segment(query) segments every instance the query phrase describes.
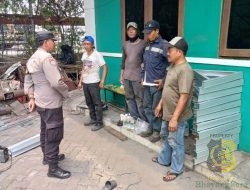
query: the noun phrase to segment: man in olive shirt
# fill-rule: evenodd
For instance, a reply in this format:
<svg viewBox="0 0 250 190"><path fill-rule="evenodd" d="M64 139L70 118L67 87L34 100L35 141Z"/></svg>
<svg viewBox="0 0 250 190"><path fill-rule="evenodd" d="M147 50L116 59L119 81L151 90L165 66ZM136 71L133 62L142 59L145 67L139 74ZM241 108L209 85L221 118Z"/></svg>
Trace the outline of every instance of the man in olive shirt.
<svg viewBox="0 0 250 190"><path fill-rule="evenodd" d="M184 132L187 125L188 125L187 120L192 117L192 113L190 105L192 93L193 72L185 57L188 49L188 45L184 38L177 36L170 41L167 56L168 54L168 60L171 64L168 68L168 74L164 86L161 100L155 110L155 115L158 117L162 116L163 123L162 121L161 133L163 140L164 144L163 148L158 156L153 158L152 161L156 162L162 165L170 166L170 170L163 178L164 181L172 181L180 174L184 171Z"/></svg>

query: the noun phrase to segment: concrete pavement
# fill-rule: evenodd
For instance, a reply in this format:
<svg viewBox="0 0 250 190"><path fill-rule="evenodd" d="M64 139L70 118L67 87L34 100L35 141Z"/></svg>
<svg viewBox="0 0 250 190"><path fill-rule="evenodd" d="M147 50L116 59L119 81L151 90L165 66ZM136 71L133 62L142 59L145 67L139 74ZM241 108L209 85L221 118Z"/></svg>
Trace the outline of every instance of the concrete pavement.
<svg viewBox="0 0 250 190"><path fill-rule="evenodd" d="M47 177L47 166L42 165L42 157L40 148L33 149L13 159L12 167L4 172L0 173L0 190L38 190L42 189L55 190L72 190L101 190L107 180L113 179L117 181L118 185L116 189L142 190L181 189L205 189L245 189L244 185L249 188L249 162L249 156L241 152L237 152L237 168L226 177L217 177L221 174L216 174L207 169L205 163L193 167L190 162L191 158L187 155L186 162L186 171L174 181L167 183L162 181L162 176L168 171L168 167L159 166L151 161L152 156L156 156L162 144L158 143L154 144L143 138L125 129L118 127L115 124L119 117L119 111L110 107L109 110L104 112L105 118L105 125L111 127L130 138L125 141L121 141L103 129L96 132L92 132L89 127L83 125L84 120L88 119L87 114L87 110L78 105L83 103L83 97L81 91L76 91L71 93L71 99L67 100L64 107L65 119L65 137L61 145L61 152L66 154L66 159L59 164L64 168L72 171L72 177L65 180L61 180ZM9 145L15 143L15 138L19 140L31 136L36 135L39 131L38 123L34 122L28 126L24 126L18 129L10 129L0 132L0 142L2 146L6 141ZM0 171L8 166L9 162L5 164L0 163ZM209 180L208 177L220 183ZM238 182L238 187L234 182Z"/></svg>

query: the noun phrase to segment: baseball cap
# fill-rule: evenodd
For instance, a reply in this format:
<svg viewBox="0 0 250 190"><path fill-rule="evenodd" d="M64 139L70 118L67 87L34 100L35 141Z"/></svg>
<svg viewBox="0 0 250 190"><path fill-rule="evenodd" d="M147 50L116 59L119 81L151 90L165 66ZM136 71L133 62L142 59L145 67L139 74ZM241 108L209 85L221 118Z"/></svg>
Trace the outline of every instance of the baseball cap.
<svg viewBox="0 0 250 190"><path fill-rule="evenodd" d="M142 32L146 34L150 33L152 31L160 28L160 25L158 21L152 20L150 21L149 21L145 24L144 29Z"/></svg>
<svg viewBox="0 0 250 190"><path fill-rule="evenodd" d="M93 44L94 44L94 38L91 36L85 36L82 40L82 42L87 41Z"/></svg>
<svg viewBox="0 0 250 190"><path fill-rule="evenodd" d="M127 29L130 27L132 27L136 29L138 28L137 24L134 22L129 22L127 25Z"/></svg>
<svg viewBox="0 0 250 190"><path fill-rule="evenodd" d="M172 39L172 40L167 43L169 43L169 47L174 47L183 51L185 55L188 49L188 45L186 41L183 37L179 36L177 36Z"/></svg>
<svg viewBox="0 0 250 190"><path fill-rule="evenodd" d="M48 31L39 31L41 32L37 32L36 36L36 40L39 42L41 42L45 40L52 39L53 41L57 41L57 40L52 32Z"/></svg>

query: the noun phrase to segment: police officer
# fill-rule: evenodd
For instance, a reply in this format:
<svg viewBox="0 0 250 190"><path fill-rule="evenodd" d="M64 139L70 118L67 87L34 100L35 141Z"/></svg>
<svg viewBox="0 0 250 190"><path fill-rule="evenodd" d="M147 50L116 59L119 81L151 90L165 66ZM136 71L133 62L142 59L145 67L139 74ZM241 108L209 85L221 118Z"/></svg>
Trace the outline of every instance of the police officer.
<svg viewBox="0 0 250 190"><path fill-rule="evenodd" d="M63 137L64 128L63 113L62 107L63 99L68 97L68 89L67 85L63 82L58 67L56 60L52 57L51 52L53 52L55 48L55 39L53 33L47 31L37 32L36 40L39 46L37 50L30 58L27 63L27 72L25 79L24 89L29 98L29 102L28 104L30 113L36 109L40 116L41 120L41 126L40 137L41 147L44 157L43 164L49 164L49 169L47 175L50 177L54 177L62 179L68 178L72 175L70 172L62 169L58 166L58 162L65 158L64 154L59 154L59 146L61 141Z"/></svg>

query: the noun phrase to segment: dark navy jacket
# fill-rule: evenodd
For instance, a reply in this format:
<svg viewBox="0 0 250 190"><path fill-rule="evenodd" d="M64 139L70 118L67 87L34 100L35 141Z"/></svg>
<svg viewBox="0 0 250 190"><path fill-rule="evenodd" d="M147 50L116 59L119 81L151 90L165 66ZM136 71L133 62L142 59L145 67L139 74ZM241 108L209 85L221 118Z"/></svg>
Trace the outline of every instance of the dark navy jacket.
<svg viewBox="0 0 250 190"><path fill-rule="evenodd" d="M145 51L143 55L143 58L144 68L142 72L142 80L144 80L146 82L150 83L154 83L154 80L164 79L166 76L166 69L169 64L167 60L167 47L168 49L167 41L161 38L163 37L159 36L160 37L153 42L148 42L147 46L145 47ZM144 79L146 73L146 81Z"/></svg>

